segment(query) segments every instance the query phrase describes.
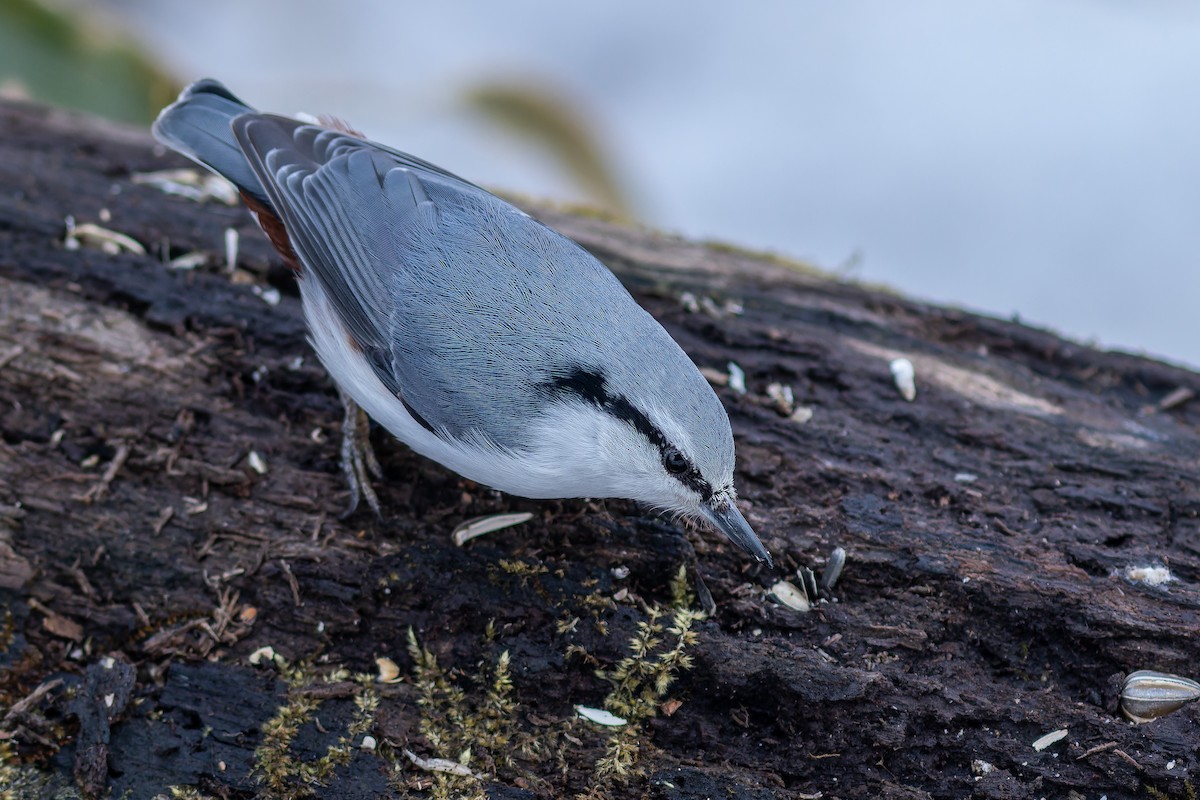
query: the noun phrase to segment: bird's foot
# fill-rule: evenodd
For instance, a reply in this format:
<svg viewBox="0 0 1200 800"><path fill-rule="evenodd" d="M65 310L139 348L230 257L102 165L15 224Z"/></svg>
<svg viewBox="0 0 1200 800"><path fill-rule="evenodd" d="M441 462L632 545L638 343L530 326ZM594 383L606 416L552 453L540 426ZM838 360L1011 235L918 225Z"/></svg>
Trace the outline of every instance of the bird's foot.
<svg viewBox="0 0 1200 800"><path fill-rule="evenodd" d="M340 516L341 520L349 517L357 510L360 500L364 500L377 517L382 518L379 501L371 483L371 478L381 479L383 474L369 439L370 423L368 416L348 395L341 393L344 410L344 417L342 426L341 465L350 493L348 508Z"/></svg>

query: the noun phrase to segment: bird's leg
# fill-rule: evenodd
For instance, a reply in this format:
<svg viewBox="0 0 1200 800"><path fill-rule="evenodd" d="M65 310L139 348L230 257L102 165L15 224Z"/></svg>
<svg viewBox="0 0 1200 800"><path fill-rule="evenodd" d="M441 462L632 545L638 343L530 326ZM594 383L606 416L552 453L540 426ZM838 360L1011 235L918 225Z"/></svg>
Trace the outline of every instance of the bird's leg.
<svg viewBox="0 0 1200 800"><path fill-rule="evenodd" d="M366 412L356 405L358 418L356 428L358 451L365 462L366 468L370 476L380 481L384 476L383 472L370 441L370 420Z"/></svg>
<svg viewBox="0 0 1200 800"><path fill-rule="evenodd" d="M367 504L377 517L382 517L379 501L370 481L371 477L382 478L382 471L369 440L370 424L368 416L346 393L339 391L344 410L344 417L342 427L341 466L350 491L349 506L340 518L347 518L357 509L360 499L365 499Z"/></svg>

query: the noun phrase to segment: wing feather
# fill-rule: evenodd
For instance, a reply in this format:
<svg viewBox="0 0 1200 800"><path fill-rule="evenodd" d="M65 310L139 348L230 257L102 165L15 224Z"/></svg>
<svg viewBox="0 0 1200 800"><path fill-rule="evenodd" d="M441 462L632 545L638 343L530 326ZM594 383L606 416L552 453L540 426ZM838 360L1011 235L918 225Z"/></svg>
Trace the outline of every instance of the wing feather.
<svg viewBox="0 0 1200 800"><path fill-rule="evenodd" d="M248 161L287 228L292 246L326 291L339 316L362 349L385 348L388 313L386 273L374 255L353 235L360 226L353 225L346 212L349 198L336 198L340 186L362 176L351 176L334 137L362 143L359 139L272 115L248 114L235 119L232 127Z"/></svg>
<svg viewBox="0 0 1200 800"><path fill-rule="evenodd" d="M348 134L271 115L248 114L235 119L232 128L253 170L280 215L308 276L313 275L381 381L442 436L485 438L503 447L522 448L542 407L553 399L547 387L581 369L605 373L628 389L653 395L664 374L691 368L682 352L604 267L581 248L495 196L429 163Z"/></svg>

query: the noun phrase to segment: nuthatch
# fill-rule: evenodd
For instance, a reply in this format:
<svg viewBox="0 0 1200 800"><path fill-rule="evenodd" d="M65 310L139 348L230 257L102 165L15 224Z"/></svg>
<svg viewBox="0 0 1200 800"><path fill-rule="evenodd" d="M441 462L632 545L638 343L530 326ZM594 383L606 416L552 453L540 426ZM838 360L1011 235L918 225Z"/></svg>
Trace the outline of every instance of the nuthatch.
<svg viewBox="0 0 1200 800"><path fill-rule="evenodd" d="M612 273L581 247L495 196L423 160L366 139L337 120L325 118L318 124L257 112L212 79L190 85L152 127L158 140L230 180L296 274L313 347L340 389L347 412L343 461L355 504L361 492L378 509L366 472L377 469L366 438L365 412L414 450L475 481L525 498L628 498L683 517L706 519L752 556L769 564L770 556L735 504L733 440L728 417L710 386L675 341L636 303Z"/></svg>

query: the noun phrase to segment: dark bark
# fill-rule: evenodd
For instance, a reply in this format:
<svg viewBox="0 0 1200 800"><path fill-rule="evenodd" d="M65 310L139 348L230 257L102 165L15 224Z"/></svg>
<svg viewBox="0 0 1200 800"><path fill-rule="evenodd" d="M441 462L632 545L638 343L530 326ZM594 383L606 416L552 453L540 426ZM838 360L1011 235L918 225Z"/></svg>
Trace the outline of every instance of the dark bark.
<svg viewBox="0 0 1200 800"><path fill-rule="evenodd" d="M1200 400L1200 375L1140 357L1095 350L1034 329L826 278L773 259L683 241L557 210L530 209L606 261L701 365L723 371L730 360L746 370L748 396L721 387L738 442L742 505L779 564L771 573L707 530L685 534L623 502L534 502L506 497L467 482L375 432L387 479L377 485L387 519L336 518L347 499L338 466L337 395L308 348L292 278L242 208L186 200L131 181L134 174L184 165L139 133L41 107L0 105L0 595L6 608L0 653L6 781L110 788L113 797L148 798L182 785L212 797L299 796L308 765L322 781L315 796L344 799L418 793L434 779L401 754L456 759L466 744L489 796L768 797L1137 797L1149 786L1181 798L1196 781L1199 733L1195 707L1135 727L1115 711L1120 675L1137 668L1200 674ZM695 627L692 662L626 737L641 748L628 781L599 782L595 766L612 732L576 718L574 705L601 706L613 687L594 673L619 664L650 607L672 605L671 578L693 555L718 609ZM803 615L775 604L763 591L801 565L819 567L836 545L850 554L834 599ZM334 669L374 674L379 656L395 661L402 681L374 686L379 705L360 724L378 746L364 751L359 728L344 756L318 761L355 724L360 686ZM430 726L452 727L450 710L426 702L439 674L406 646L409 628L461 694L458 712L477 710L470 733L433 742ZM65 216L122 232L146 246L147 255L64 248ZM534 520L455 548L448 534L464 518L511 510L533 511ZM763 397L770 382L786 384L814 415L806 424L784 418ZM919 396L911 404L897 394L887 364L896 355L915 362ZM688 313L681 292L744 303L744 315ZM509 652L513 687L506 701L486 698L500 652ZM1123 577L1128 566L1166 565L1175 580L1154 588ZM213 266L174 270L163 261L193 250L211 253ZM222 269L225 229L241 234L237 273ZM1062 727L1069 736L1040 753L1030 743ZM136 685L121 683L126 663L136 666Z"/></svg>

